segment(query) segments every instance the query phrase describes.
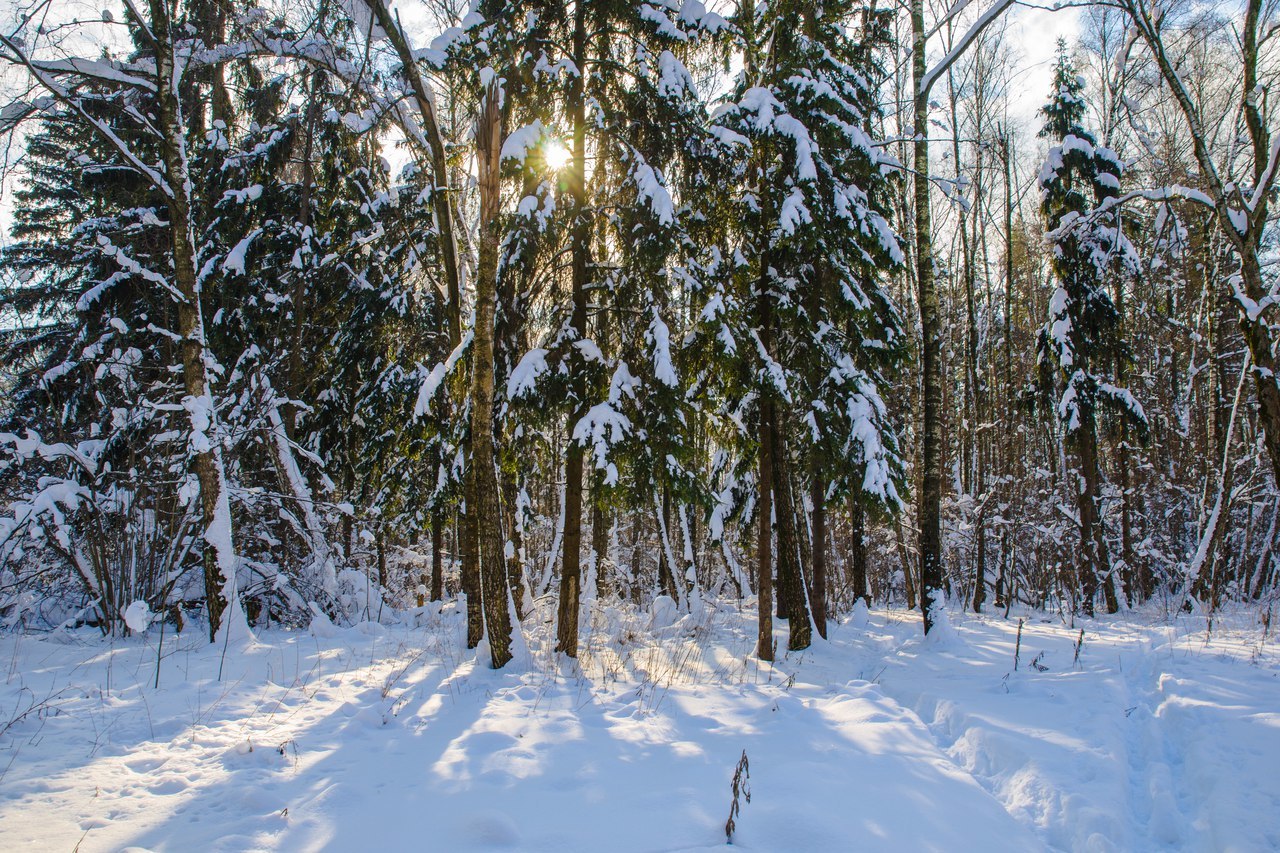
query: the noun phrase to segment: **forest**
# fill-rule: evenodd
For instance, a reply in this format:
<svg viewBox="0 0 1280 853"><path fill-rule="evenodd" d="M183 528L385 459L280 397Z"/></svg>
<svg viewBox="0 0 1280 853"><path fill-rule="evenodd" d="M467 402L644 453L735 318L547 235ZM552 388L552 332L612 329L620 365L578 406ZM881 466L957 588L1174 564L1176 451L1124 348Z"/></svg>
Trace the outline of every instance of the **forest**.
<svg viewBox="0 0 1280 853"><path fill-rule="evenodd" d="M1192 625L1209 643L1217 625L1268 638L1280 579L1280 400L1276 201L1280 139L1269 122L1280 22L1276 0L1103 0L1045 5L1017 0L273 0L128 0L103 4L18 0L0 16L0 481L0 631L14 644L56 641L150 652L159 691L170 641L217 668L260 665L255 647L433 628L431 660L475 660L474 679L601 670L601 642L675 656L672 672L724 675L726 663L680 656L734 635L734 679L834 653L852 626L876 625L926 658L986 661L987 645L965 652L964 631L987 631L1023 678L1040 629L1080 668L1097 630L1125 649L1127 625ZM1099 849L1094 835L1057 839L1036 818L1037 842L1055 849ZM1036 32L1027 18L1070 20L1062 39ZM732 842L745 751L724 835ZM1190 821L1166 843L1195 848ZM762 849L831 849L763 839Z"/></svg>
<svg viewBox="0 0 1280 853"><path fill-rule="evenodd" d="M195 0L70 21L55 2L31 5L0 43L19 93L4 105L13 225L2 255L3 439L0 610L7 624L49 628L70 619L119 633L131 603L174 622L291 623L466 596L470 646L485 638L499 667L513 627L540 596L556 595L559 649L574 656L584 594L690 609L701 595L758 595L762 639L775 609L795 650L860 598L928 609L945 598L979 610L1019 603L1059 613L1115 612L1158 596L1179 607L1268 598L1275 592L1280 416L1272 322L1276 283L1270 224L1276 153L1266 106L1275 22L1269 9L1098 3L1083 11L1078 44L1039 45L1053 76L1034 124L1009 121L1025 56L1007 35L1006 2L975 16L964 2L937 12L851 3L776 2L711 12L700 3L423 3L415 36L381 0L265 8Z"/></svg>

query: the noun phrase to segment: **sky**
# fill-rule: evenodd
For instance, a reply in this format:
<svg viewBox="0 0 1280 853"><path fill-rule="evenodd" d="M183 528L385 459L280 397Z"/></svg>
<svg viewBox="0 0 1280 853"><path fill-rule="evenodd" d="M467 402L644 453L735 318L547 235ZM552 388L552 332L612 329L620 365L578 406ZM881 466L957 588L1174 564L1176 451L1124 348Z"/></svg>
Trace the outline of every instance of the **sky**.
<svg viewBox="0 0 1280 853"><path fill-rule="evenodd" d="M1014 117L1025 122L1035 122L1036 111L1047 102L1052 78L1052 71L1058 38L1064 38L1070 46L1079 35L1079 11L1071 8L1055 11L1039 8L1016 6L1010 13L1010 36L1019 53L1013 86L1013 105Z"/></svg>
<svg viewBox="0 0 1280 853"><path fill-rule="evenodd" d="M1072 43L1079 32L1078 13L1075 9L1053 10L1016 5L1009 13L1009 36L1015 48L1015 67L1011 108L1013 120L1029 129L1037 123L1036 112L1046 100L1052 73L1052 66L1057 40L1061 37ZM50 0L50 18L70 18L94 21L102 15L99 5L114 10L114 21L124 20L118 3L95 4L84 0ZM12 218L12 179L6 177L0 188L0 247L6 242ZM400 0L396 5L416 37L427 38L414 23L425 21L426 16L414 11L420 4L414 0ZM19 90L20 80L11 69L0 69L0 107ZM99 24L91 24L85 29L86 42L96 38L118 39L121 29L118 25L108 28ZM20 9L16 4L0 14L0 31L11 32ZM984 1L975 4L975 11L987 7ZM97 51L88 47L83 53L91 55ZM1 156L7 141L0 141ZM22 8L30 8L30 3L23 3Z"/></svg>

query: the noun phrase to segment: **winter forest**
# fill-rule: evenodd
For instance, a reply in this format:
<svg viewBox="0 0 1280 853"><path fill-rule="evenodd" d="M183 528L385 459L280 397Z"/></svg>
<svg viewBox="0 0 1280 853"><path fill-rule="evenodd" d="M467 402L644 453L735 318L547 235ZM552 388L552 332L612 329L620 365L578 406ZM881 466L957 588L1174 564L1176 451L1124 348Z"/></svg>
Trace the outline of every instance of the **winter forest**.
<svg viewBox="0 0 1280 853"><path fill-rule="evenodd" d="M7 849L462 850L1258 850L1280 847L1280 660L1271 633L1280 580L1280 270L1276 228L1280 134L1269 99L1280 70L1280 4L1271 0L904 0L264 0L15 0L0 12L0 697L0 846Z"/></svg>

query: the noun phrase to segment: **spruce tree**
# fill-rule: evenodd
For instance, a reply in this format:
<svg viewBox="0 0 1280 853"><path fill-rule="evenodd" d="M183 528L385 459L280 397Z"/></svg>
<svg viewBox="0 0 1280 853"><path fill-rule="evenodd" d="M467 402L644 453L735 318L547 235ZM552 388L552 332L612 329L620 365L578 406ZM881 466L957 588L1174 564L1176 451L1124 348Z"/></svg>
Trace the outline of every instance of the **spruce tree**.
<svg viewBox="0 0 1280 853"><path fill-rule="evenodd" d="M777 613L790 621L790 648L809 645L812 607L809 599L826 595L821 579L805 579L806 565L815 561L802 549L803 498L793 493L793 483L808 483L821 527L823 510L836 497L875 502L895 510L899 504L903 467L897 451L897 434L880 394L880 384L903 359L906 341L882 273L901 263L903 256L887 217L892 167L871 137L870 126L876 112L874 81L881 76L874 56L887 37L883 14L850 5L815 4L791 1L762 4L737 22L744 33L747 62L733 102L716 120L750 144L749 187L736 204L743 224L740 243L729 248L736 264L735 311L725 312L743 325L734 335L737 356L754 380L758 400L754 449L759 458L760 586L765 587L773 569L767 533L771 511L777 531ZM816 566L821 572L823 543L815 544ZM767 632L763 623L758 651L764 657Z"/></svg>
<svg viewBox="0 0 1280 853"><path fill-rule="evenodd" d="M1038 177L1042 211L1051 244L1054 285L1047 322L1040 335L1039 350L1043 369L1055 368L1063 385L1055 412L1078 466L1075 494L1079 516L1080 545L1079 566L1083 608L1091 616L1100 584L1110 614L1119 610L1100 506L1102 471L1097 437L1099 417L1108 411L1142 429L1146 423L1143 408L1115 376L1115 366L1129 357L1120 335L1120 316L1109 292L1115 279L1136 274L1137 256L1125 234L1121 212L1116 203L1125 166L1114 152L1102 146L1081 125L1085 112L1084 83L1074 70L1064 42L1060 41L1050 102L1042 109L1046 122L1040 134L1053 142Z"/></svg>

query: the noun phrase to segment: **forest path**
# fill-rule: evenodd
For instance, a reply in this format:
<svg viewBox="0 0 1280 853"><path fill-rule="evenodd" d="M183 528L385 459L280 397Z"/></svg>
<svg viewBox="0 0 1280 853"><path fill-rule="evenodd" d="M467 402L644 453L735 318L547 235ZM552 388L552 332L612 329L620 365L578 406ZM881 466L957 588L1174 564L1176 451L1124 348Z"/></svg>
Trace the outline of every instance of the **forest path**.
<svg viewBox="0 0 1280 853"><path fill-rule="evenodd" d="M1130 689L1127 712L1137 747L1131 752L1132 778L1136 792L1135 805L1147 814L1146 830L1153 847L1187 850L1280 850L1280 827L1257 820L1257 815L1280 814L1280 784L1275 773L1275 759L1280 753L1280 680L1273 653L1261 640L1261 635L1227 631L1224 636L1211 637L1203 631L1181 633L1168 628L1151 630L1145 648L1123 659L1125 681Z"/></svg>
<svg viewBox="0 0 1280 853"><path fill-rule="evenodd" d="M1280 752L1280 671L1276 654L1262 643L1262 632L1244 619L1218 632L1209 642L1186 624L1147 624L1104 617L1071 627L1042 616L1024 619L1018 668L1013 667L1019 620L953 613L955 624L938 640L905 639L888 660L881 682L886 693L917 713L947 755L970 774L1052 850L1280 850L1275 819L1257 817L1276 814L1280 787L1270 769ZM874 625L849 644L875 657L903 636L893 623L910 616L889 614L879 639ZM1083 625L1085 636L1078 662L1074 651Z"/></svg>

